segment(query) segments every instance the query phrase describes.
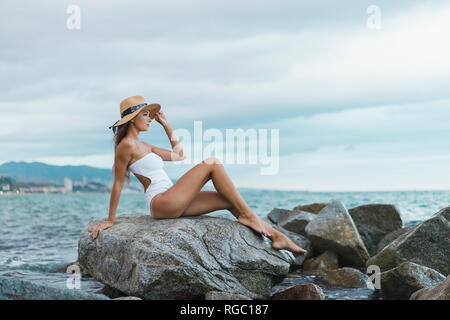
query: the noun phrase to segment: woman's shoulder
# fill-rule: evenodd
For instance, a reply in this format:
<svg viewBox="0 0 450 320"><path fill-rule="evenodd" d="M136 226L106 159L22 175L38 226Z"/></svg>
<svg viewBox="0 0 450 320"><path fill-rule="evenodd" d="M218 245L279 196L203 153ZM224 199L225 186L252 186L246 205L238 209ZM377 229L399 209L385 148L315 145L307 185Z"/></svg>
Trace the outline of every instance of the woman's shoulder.
<svg viewBox="0 0 450 320"><path fill-rule="evenodd" d="M116 151L117 152L128 154L132 156L133 158L135 154L139 159L139 155L143 153L152 152L153 145L150 144L142 141L123 139L118 145Z"/></svg>
<svg viewBox="0 0 450 320"><path fill-rule="evenodd" d="M131 158L134 152L135 148L136 148L134 142L127 139L123 139L117 146L115 151L116 155L116 156L127 157Z"/></svg>
<svg viewBox="0 0 450 320"><path fill-rule="evenodd" d="M120 141L120 142L117 146L117 151L122 150L133 149L135 146L135 142L131 140L125 138Z"/></svg>

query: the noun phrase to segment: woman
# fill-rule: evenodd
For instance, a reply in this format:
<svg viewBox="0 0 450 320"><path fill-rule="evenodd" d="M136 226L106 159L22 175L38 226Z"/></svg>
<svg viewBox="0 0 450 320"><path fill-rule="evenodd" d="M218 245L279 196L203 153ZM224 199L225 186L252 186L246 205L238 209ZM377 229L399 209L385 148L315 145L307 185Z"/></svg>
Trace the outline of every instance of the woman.
<svg viewBox="0 0 450 320"><path fill-rule="evenodd" d="M112 126L115 134L114 182L111 194L108 221L95 226L92 233L93 240L97 237L99 231L113 226L117 206L125 177L129 178L129 170L133 172L144 187L144 191L151 216L156 219L173 218L201 215L217 210L227 209L236 217L239 222L270 238L274 249L285 249L293 252L303 254L307 252L296 245L283 234L274 229L255 214L241 197L218 159L213 157L204 160L185 173L174 185L162 167L163 161L179 161L185 159L182 147L174 133L169 121L161 110L159 104L147 104L142 96L133 96L122 101L120 109L122 118ZM139 133L148 130L150 123L155 120L162 125L171 143L172 150L163 149L139 140ZM216 191L205 191L200 189L211 179Z"/></svg>

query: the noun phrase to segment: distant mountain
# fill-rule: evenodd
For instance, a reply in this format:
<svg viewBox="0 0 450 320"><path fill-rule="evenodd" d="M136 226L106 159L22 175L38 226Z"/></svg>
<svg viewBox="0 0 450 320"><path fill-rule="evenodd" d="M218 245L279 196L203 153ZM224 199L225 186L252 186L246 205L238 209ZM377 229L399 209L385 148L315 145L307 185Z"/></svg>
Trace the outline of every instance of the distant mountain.
<svg viewBox="0 0 450 320"><path fill-rule="evenodd" d="M83 165L81 166L73 166L69 165L63 166L50 165L39 162L33 162L29 163L23 162L8 162L0 165L0 175L8 176L19 182L31 182L29 181L40 182L49 181L60 185L64 184L64 178L68 177L73 180L81 182L84 176L88 180L97 179L104 183L107 183L113 179L112 170L110 169L102 169Z"/></svg>

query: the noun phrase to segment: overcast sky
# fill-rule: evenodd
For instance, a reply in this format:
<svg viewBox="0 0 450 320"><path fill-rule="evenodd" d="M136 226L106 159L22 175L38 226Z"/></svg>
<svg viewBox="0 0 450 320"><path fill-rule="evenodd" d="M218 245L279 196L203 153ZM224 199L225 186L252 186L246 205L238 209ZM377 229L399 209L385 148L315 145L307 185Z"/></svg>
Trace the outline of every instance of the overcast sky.
<svg viewBox="0 0 450 320"><path fill-rule="evenodd" d="M149 103L159 103L175 129L184 128L193 133L195 120L202 120L203 131L214 128L225 134L226 129L268 129L279 129L279 171L273 175L261 175L261 163L253 165L224 164L237 186L316 191L335 190L450 190L450 1L301 1L297 0L157 1L71 0L36 1L2 0L0 4L0 112L0 163L11 161L40 161L52 164L83 164L110 169L113 164L112 132L107 127L119 119L119 102L127 96L143 95ZM169 143L158 123L153 122L148 132L141 134L140 139L169 149ZM67 29L67 8L75 3L80 9L80 29ZM195 164L178 165L166 163L168 174L176 179ZM380 11L379 29L370 29L366 23L376 18L373 11L367 12L370 5L377 5Z"/></svg>

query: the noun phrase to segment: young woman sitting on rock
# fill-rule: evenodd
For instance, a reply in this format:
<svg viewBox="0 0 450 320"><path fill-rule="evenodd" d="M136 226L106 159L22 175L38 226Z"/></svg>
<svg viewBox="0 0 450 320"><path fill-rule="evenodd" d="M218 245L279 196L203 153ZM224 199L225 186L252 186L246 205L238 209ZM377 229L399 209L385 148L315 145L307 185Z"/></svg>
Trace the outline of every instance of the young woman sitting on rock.
<svg viewBox="0 0 450 320"><path fill-rule="evenodd" d="M240 223L271 239L273 249L284 249L296 253L306 253L306 251L296 245L287 237L270 226L253 212L239 194L219 160L213 157L204 160L185 173L174 185L163 168L163 161L179 161L185 159L182 146L174 134L171 125L161 110L160 104L147 104L142 96L133 96L122 101L120 105L121 119L112 126L115 136L114 181L110 198L109 217L107 222L99 224L93 229L92 236L95 240L100 230L110 228L114 223L115 215L125 177L129 180L131 170L143 185L146 199L151 216L156 219L174 218L201 215L217 210L228 209L237 219ZM139 133L148 130L150 123L155 120L162 125L170 141L173 150L163 149L139 140ZM206 191L200 189L211 179L216 191Z"/></svg>

